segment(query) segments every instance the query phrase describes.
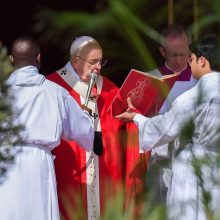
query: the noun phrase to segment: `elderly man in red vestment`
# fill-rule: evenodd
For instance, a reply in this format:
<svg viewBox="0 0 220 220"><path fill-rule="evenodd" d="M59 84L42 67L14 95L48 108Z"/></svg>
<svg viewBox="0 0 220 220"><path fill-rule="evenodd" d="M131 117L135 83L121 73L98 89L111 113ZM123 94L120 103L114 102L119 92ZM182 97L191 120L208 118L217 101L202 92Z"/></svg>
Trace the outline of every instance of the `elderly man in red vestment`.
<svg viewBox="0 0 220 220"><path fill-rule="evenodd" d="M91 94L88 104L88 108L92 109L92 114L96 131L93 151L89 153L80 149L75 142L68 142L62 141L61 145L54 152L55 158L55 164L59 202L61 214L65 220L73 218L86 219L91 220L96 219L103 214L105 209L107 200L120 193L125 196L124 203L125 207L135 201L137 195L143 191L143 182L149 154L139 154L138 149L138 140L137 129L133 123L126 125L119 121L113 118L108 110L110 105L118 90L117 86L105 77L100 75L101 68L106 64L106 60L104 60L101 46L96 40L89 36L82 36L75 39L72 44L70 50L70 61L61 69L49 75L47 78L66 88L79 105L84 105L91 73L97 74L96 82Z"/></svg>

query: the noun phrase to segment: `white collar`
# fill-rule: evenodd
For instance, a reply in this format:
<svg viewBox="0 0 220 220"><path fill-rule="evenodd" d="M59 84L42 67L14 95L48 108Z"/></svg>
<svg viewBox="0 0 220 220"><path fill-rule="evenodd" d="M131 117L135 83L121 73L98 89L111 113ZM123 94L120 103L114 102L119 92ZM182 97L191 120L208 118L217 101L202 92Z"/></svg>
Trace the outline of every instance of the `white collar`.
<svg viewBox="0 0 220 220"><path fill-rule="evenodd" d="M175 73L179 74L187 68L187 64L182 70L179 71L176 71L171 69L165 61L165 66L170 70Z"/></svg>
<svg viewBox="0 0 220 220"><path fill-rule="evenodd" d="M71 65L70 61L65 65L66 69L67 69L73 74L74 78L76 78L81 81L80 77L79 76L76 72L72 65Z"/></svg>

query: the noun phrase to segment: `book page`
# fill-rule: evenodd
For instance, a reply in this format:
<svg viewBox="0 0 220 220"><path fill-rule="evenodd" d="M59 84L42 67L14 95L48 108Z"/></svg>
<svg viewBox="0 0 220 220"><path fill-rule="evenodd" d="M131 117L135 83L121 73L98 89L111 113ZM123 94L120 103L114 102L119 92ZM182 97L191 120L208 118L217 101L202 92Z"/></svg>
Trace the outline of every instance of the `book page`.
<svg viewBox="0 0 220 220"><path fill-rule="evenodd" d="M147 72L144 72L132 69L134 71L138 73L142 74L151 78L157 79L158 80L162 80L162 78Z"/></svg>
<svg viewBox="0 0 220 220"><path fill-rule="evenodd" d="M139 71L132 68L127 77L118 92L111 105L112 116L117 115L123 112L127 109L127 98L130 98L134 107L140 111L144 115L158 113L158 109L160 108L167 96L170 90L178 77L178 74L167 75L164 77L159 77L146 72Z"/></svg>
<svg viewBox="0 0 220 220"><path fill-rule="evenodd" d="M167 75L164 75L160 77L157 76L147 72L137 71L139 70L133 70L141 74L148 76L148 77L156 79L161 81L165 79L174 77L178 75L179 75L179 73L175 73Z"/></svg>

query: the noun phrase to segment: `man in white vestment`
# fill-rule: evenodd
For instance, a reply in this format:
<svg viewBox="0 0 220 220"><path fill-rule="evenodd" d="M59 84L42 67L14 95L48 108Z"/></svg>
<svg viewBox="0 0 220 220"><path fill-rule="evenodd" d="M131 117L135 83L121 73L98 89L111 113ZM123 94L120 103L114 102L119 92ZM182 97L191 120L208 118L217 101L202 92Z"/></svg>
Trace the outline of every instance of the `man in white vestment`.
<svg viewBox="0 0 220 220"><path fill-rule="evenodd" d="M161 108L158 114L163 114L169 111L174 100L180 95L184 92L192 88L196 84L197 80L192 76L191 69L188 63L189 53L190 36L185 31L182 26L178 25L171 25L164 28L161 33L161 37L159 49L161 55L164 59L164 64L155 69L148 72L160 77L166 75L179 73L179 77L172 88L167 98ZM167 188L167 183L169 179L169 169L173 151L171 149L175 144L178 148L178 141L175 141L172 143L164 145L152 150L151 166L153 172L151 176L149 172L147 179L151 186L155 186L155 194L156 201L161 202L165 202L166 198ZM159 173L156 176L155 173ZM163 168L160 167L163 166Z"/></svg>
<svg viewBox="0 0 220 220"><path fill-rule="evenodd" d="M12 46L10 58L17 70L12 73L7 82L9 84L12 100L12 108L15 115L15 124L24 126L20 133L21 141L14 148L17 152L14 163L9 170L3 184L0 185L0 219L5 220L60 220L59 215L53 157L51 153L52 149L59 145L61 137L67 140L71 139L78 142L84 149L90 151L93 145L94 133L93 124L88 112L82 110L65 89L48 80L38 72L40 65L40 49L38 44L34 39L24 36L15 40Z"/></svg>
<svg viewBox="0 0 220 220"><path fill-rule="evenodd" d="M220 125L219 119L220 111L220 74L218 64L220 59L216 37L212 35L208 35L195 45L191 46L191 55L190 64L193 76L199 80L196 86L182 94L174 101L170 110L166 113L152 118L148 118L131 111L132 105L129 99L127 112L117 116L118 119L129 120L133 120L139 128L139 132L140 152L147 151L173 140L180 135L183 128L191 122L193 128L188 126L188 131L191 128L192 134L190 138L180 142L180 147L177 151L172 166L172 175L170 184L168 189L167 202L169 219L188 220L203 220L210 219L214 216L219 219L220 190L219 181L220 177L219 164L219 153L218 149L220 141L220 135L219 131ZM199 166L196 162L200 162Z"/></svg>

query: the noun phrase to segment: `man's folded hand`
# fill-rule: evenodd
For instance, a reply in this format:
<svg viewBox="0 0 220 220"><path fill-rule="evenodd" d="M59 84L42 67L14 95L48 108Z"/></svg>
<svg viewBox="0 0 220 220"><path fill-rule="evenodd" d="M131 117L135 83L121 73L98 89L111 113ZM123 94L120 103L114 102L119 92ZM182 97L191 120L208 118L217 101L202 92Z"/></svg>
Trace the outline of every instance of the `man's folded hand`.
<svg viewBox="0 0 220 220"><path fill-rule="evenodd" d="M91 117L92 115L92 110L91 109L87 107L83 104L82 106L81 104L81 109L88 112Z"/></svg>

